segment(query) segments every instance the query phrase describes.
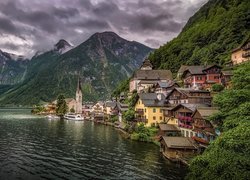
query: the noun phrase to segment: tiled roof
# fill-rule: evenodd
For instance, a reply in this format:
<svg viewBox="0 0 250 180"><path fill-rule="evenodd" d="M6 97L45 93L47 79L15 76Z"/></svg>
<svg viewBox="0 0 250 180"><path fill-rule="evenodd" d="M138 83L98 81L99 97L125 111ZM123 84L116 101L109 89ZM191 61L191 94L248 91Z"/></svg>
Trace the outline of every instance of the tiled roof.
<svg viewBox="0 0 250 180"><path fill-rule="evenodd" d="M140 99L141 99L143 104L147 107L163 107L165 104L165 96L162 94L160 94L158 95L162 97L159 100L156 93L140 93L138 94Z"/></svg>
<svg viewBox="0 0 250 180"><path fill-rule="evenodd" d="M204 104L188 104L182 103L184 104L179 104L174 108L172 110L178 109L181 105L182 106L192 111L193 112L199 107L208 107L208 105Z"/></svg>
<svg viewBox="0 0 250 180"><path fill-rule="evenodd" d="M197 110L203 118L206 118L214 114L219 112L218 108L214 107L198 107Z"/></svg>
<svg viewBox="0 0 250 180"><path fill-rule="evenodd" d="M163 131L180 131L176 126L169 124L159 124L159 129Z"/></svg>
<svg viewBox="0 0 250 180"><path fill-rule="evenodd" d="M188 71L192 74L194 75L196 74L200 75L198 74L205 74L205 72L204 71L214 66L218 66L216 65L208 65L206 66L203 65L199 66L187 66L183 73L183 74Z"/></svg>
<svg viewBox="0 0 250 180"><path fill-rule="evenodd" d="M141 80L166 80L164 79L168 80L172 80L173 79L172 74L173 73L169 70L137 70L134 74L133 78Z"/></svg>
<svg viewBox="0 0 250 180"><path fill-rule="evenodd" d="M182 149L186 148L184 149L197 149L197 148L193 142L190 138L182 137L174 137L164 136L162 137L168 148Z"/></svg>
<svg viewBox="0 0 250 180"><path fill-rule="evenodd" d="M106 108L107 107L115 108L114 107L116 106L116 102L108 101L105 103Z"/></svg>

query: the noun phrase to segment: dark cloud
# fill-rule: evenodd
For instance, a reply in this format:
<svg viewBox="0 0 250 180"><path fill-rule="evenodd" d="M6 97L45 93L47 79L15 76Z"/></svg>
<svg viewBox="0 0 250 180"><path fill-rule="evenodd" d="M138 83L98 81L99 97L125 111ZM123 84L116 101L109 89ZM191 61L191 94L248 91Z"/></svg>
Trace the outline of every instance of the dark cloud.
<svg viewBox="0 0 250 180"><path fill-rule="evenodd" d="M14 35L17 31L17 28L16 27L10 19L0 17L0 32L2 33L6 32L4 33L14 33Z"/></svg>
<svg viewBox="0 0 250 180"><path fill-rule="evenodd" d="M176 36L181 30L188 19L206 0L125 0L111 0L107 1L103 0L42 0L44 1L36 0L0 0L0 36L8 36L13 38L5 38L5 48L16 52L29 54L30 56L38 50L46 50L53 47L53 43L62 38L70 41L76 45L86 40L88 37L96 32L109 31L114 31L123 37L129 40L135 40L146 44L153 47L157 47ZM21 48L16 48L16 44L26 44ZM3 43L0 48L4 46Z"/></svg>

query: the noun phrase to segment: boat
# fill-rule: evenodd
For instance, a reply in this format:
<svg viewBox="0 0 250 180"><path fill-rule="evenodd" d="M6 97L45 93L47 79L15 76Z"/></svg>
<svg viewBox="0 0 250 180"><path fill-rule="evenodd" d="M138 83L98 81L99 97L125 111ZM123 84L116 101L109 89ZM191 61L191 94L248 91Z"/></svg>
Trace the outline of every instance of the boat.
<svg viewBox="0 0 250 180"><path fill-rule="evenodd" d="M49 114L50 115L46 115L45 117L50 120L59 119L60 119L60 117L55 115Z"/></svg>
<svg viewBox="0 0 250 180"><path fill-rule="evenodd" d="M64 119L69 120L79 121L83 121L84 119L84 118L81 114L69 113L65 115L64 114Z"/></svg>

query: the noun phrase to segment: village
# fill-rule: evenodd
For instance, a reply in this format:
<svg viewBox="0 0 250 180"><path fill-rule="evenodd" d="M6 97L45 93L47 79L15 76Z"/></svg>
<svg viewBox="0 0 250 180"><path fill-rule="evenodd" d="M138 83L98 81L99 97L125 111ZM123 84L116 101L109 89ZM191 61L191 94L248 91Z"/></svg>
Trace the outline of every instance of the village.
<svg viewBox="0 0 250 180"><path fill-rule="evenodd" d="M156 70L147 58L139 69L135 71L129 82L129 92L121 92L119 96L107 101L99 101L95 103L89 102L82 102L82 97L81 82L78 78L76 94L76 98L65 98L69 112L81 114L85 120L89 120L94 122L113 126L130 137L137 130L139 126L143 129L150 129L154 133L148 133L149 141L144 138L137 138L137 140L155 142L160 148L160 150L165 157L173 161L180 161L187 164L189 159L198 154L202 153L215 138L221 134L220 130L215 122L210 121L210 117L219 112L219 109L213 105L213 96L223 90L231 88L231 79L233 75L233 67L250 60L250 41L248 40L239 47L233 50L231 56L231 62L224 67L214 64L194 66L182 65L179 70L174 80L171 70ZM56 101L45 105L45 113L55 114L56 105Z"/></svg>

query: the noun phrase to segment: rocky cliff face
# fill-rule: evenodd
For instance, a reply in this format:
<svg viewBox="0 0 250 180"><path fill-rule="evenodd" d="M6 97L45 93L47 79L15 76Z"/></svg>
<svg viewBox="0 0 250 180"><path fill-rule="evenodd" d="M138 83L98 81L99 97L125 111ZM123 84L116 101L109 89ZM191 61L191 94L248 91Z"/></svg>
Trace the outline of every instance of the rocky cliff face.
<svg viewBox="0 0 250 180"><path fill-rule="evenodd" d="M141 65L144 59L152 50L151 48L137 42L132 41L128 41L120 37L116 34L112 32L106 32L102 33L97 33L93 35L87 40L78 46L74 48L65 40L61 40L56 44L54 49L39 55L33 57L29 64L25 81L20 86L16 87L9 93L2 95L0 101L1 104L35 104L44 101L49 101L55 99L59 93L63 93L67 97L74 97L77 82L78 74L80 74L82 84L83 96L84 100L88 100L105 99L109 97L112 91L119 82L129 77L133 72L137 68ZM60 50L64 50L69 47L73 48L65 52Z"/></svg>

